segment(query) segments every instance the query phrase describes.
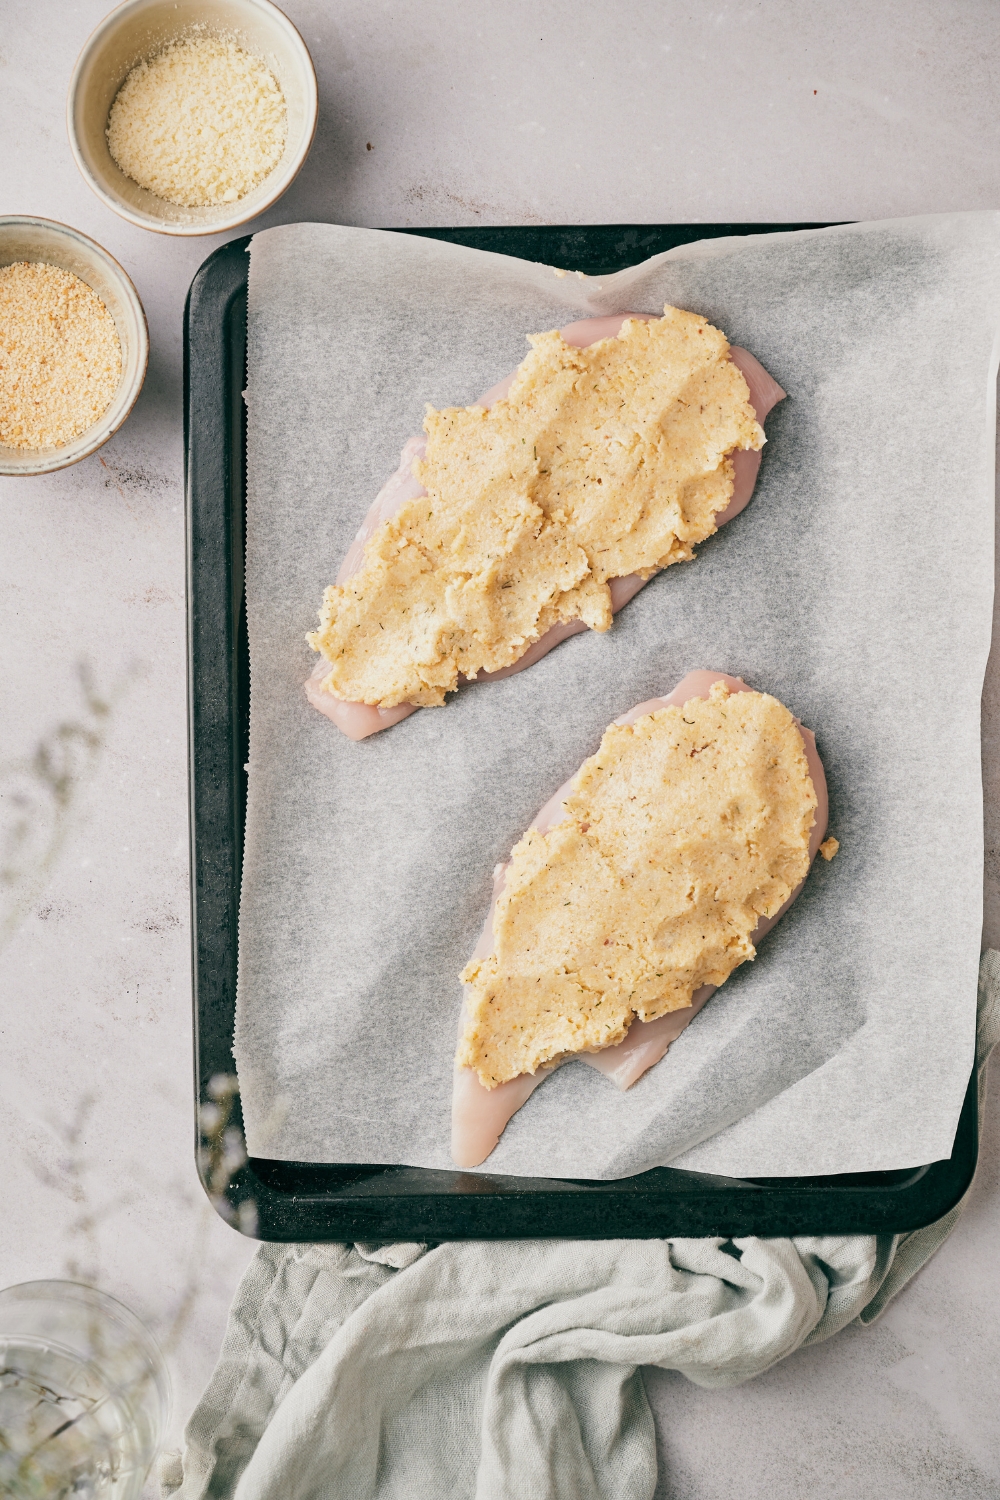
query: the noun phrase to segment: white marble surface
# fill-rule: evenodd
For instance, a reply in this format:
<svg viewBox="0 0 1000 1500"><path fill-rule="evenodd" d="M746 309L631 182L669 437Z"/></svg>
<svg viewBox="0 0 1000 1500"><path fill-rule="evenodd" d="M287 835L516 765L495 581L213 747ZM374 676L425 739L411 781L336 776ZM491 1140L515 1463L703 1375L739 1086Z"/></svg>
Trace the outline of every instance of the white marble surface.
<svg viewBox="0 0 1000 1500"><path fill-rule="evenodd" d="M0 965L0 1285L79 1269L131 1304L172 1342L176 1435L215 1358L229 1296L253 1249L207 1209L192 1164L185 741L181 379L181 312L189 279L217 240L180 241L135 230L103 208L78 178L65 141L64 96L71 65L105 0L5 0L0 28L0 211L42 214L80 226L122 259L149 313L152 353L146 388L125 429L96 457L51 478L0 481L0 758L5 805L17 789L29 800L34 838L48 837L53 800L36 775L19 779L14 767L66 724L93 725L73 666L85 663L99 693L115 695L101 749L74 779L64 836ZM795 0L694 5L650 0L512 0L491 7L453 0L287 0L318 65L322 116L315 148L297 184L262 224L313 218L368 225L722 220L793 221L873 217L1000 205L997 8L986 0L850 0L835 9ZM877 1327L798 1354L746 1389L705 1393L670 1375L649 1377L663 1438L662 1500L715 1500L716 1496L906 1500L1000 1496L1000 1322L991 1273L1000 1223L1000 1107L992 1107L972 1206L950 1242ZM1000 881L987 880L988 937L1000 942ZM1000 865L1000 819L987 818L988 870ZM991 742L1000 718L1000 681L990 682Z"/></svg>

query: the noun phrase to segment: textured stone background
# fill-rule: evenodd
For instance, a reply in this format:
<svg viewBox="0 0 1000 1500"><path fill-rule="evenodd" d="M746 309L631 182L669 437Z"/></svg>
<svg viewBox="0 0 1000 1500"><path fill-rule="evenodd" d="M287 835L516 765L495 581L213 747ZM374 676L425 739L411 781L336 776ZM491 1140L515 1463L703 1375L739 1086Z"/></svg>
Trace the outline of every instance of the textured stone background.
<svg viewBox="0 0 1000 1500"><path fill-rule="evenodd" d="M51 478L0 481L0 791L25 797L37 839L47 838L53 800L40 779L15 767L64 724L93 725L75 668L82 662L114 703L102 750L75 778L67 829L28 914L0 962L0 1285L79 1270L131 1303L164 1336L188 1312L172 1356L176 1437L213 1364L232 1290L253 1249L207 1210L192 1165L186 814L181 379L181 313L188 282L218 240L176 240L135 230L103 208L78 177L64 135L65 90L76 54L106 8L102 0L6 0L0 32L0 212L42 214L83 228L123 261L147 308L152 344L149 378L129 423L99 454ZM674 0L509 0L493 7L448 0L284 0L313 53L320 79L320 126L312 154L295 186L260 225L308 218L374 226L494 223L839 220L1000 205L997 9L985 0L849 0L835 9L793 0L694 5ZM992 1269L1000 1220L1000 1107L991 1107L974 1199L953 1239L876 1327L798 1354L745 1389L704 1393L673 1374L648 1377L662 1438L661 1499L983 1500L1000 1494L1000 1324ZM987 940L1000 942L1000 667L988 682Z"/></svg>

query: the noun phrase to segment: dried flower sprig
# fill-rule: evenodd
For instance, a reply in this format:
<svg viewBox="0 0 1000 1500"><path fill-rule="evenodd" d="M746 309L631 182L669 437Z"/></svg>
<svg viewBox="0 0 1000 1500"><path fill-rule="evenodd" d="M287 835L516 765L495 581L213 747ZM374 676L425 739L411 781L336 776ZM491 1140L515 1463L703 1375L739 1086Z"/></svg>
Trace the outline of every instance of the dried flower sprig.
<svg viewBox="0 0 1000 1500"><path fill-rule="evenodd" d="M40 895L70 829L79 791L95 770L104 745L116 700L123 694L133 671L108 695L97 691L88 663L79 662L76 669L84 705L78 717L62 721L42 737L29 755L0 766L0 952L9 943L21 921Z"/></svg>
<svg viewBox="0 0 1000 1500"><path fill-rule="evenodd" d="M200 1104L198 1114L200 1141L198 1156L199 1173L213 1207L228 1222L244 1234L253 1237L257 1231L258 1220L257 1205L253 1198L233 1192L235 1178L248 1159L242 1126L234 1121L239 1097L239 1083L236 1075L214 1074L205 1086L208 1099Z"/></svg>

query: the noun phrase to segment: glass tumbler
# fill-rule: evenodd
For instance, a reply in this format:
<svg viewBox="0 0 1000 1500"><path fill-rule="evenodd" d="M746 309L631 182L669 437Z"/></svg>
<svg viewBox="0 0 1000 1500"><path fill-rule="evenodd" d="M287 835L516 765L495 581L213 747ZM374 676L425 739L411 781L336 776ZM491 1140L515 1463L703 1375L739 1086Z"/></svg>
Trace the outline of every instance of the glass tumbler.
<svg viewBox="0 0 1000 1500"><path fill-rule="evenodd" d="M84 1285L66 1281L34 1281L0 1290L0 1495L15 1500L60 1500L68 1495L83 1500L137 1500L165 1429L169 1406L169 1382L163 1358L149 1332L129 1309L112 1297Z"/></svg>

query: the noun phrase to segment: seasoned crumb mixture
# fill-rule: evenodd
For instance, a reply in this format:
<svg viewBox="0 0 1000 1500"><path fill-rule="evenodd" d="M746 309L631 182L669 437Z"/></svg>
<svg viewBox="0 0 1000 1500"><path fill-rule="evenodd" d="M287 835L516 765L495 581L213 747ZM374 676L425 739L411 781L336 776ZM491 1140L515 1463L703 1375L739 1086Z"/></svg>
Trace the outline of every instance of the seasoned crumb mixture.
<svg viewBox="0 0 1000 1500"><path fill-rule="evenodd" d="M19 262L0 268L0 443L9 447L31 450L65 445L91 427L106 410L118 386L122 371L121 348L113 318L95 292L74 274L43 262Z"/></svg>
<svg viewBox="0 0 1000 1500"><path fill-rule="evenodd" d="M264 62L225 37L207 35L183 37L131 70L112 104L107 130L109 150L120 169L140 185L167 201L185 208L230 203L242 198L271 172L283 155L287 128L285 99L277 81Z"/></svg>
<svg viewBox="0 0 1000 1500"><path fill-rule="evenodd" d="M307 639L331 666L322 689L344 700L389 707L402 703L436 707L466 677L510 666L553 625L578 619L600 632L612 625L609 579L635 573L644 575L694 556L694 546L716 531L715 518L733 496L733 448L761 448L765 439L725 336L700 316L668 306L661 319L625 321L619 335L581 349L566 343L558 331L535 335L507 396L491 405L426 411L426 458L412 469L428 495L407 502L371 534L360 569L340 586L327 588L318 631Z"/></svg>
<svg viewBox="0 0 1000 1500"><path fill-rule="evenodd" d="M751 939L760 917L775 914L809 870L809 838L817 802L801 735L790 711L770 695L748 691L730 695L721 681L703 698L659 710L628 725L612 725L573 781L562 821L543 834L532 828L514 849L493 917L494 953L467 966L460 977L467 986L465 1024L456 1059L489 1088L573 1052L598 1050L623 1039L634 1017L647 1021L688 1005L699 986L721 985L736 967L756 955Z"/></svg>

